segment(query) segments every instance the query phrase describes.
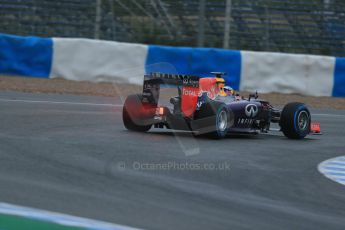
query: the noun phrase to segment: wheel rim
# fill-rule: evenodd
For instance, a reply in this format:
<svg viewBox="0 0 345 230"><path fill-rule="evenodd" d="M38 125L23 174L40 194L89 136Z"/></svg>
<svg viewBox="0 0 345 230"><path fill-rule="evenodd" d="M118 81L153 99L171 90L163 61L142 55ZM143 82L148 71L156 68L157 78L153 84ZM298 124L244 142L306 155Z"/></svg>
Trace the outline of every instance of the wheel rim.
<svg viewBox="0 0 345 230"><path fill-rule="evenodd" d="M224 132L226 130L227 126L227 114L225 110L222 110L218 116L218 125L219 131Z"/></svg>
<svg viewBox="0 0 345 230"><path fill-rule="evenodd" d="M298 121L298 126L300 130L305 130L307 128L309 121L309 116L307 112L305 111L303 111L299 113L297 121Z"/></svg>

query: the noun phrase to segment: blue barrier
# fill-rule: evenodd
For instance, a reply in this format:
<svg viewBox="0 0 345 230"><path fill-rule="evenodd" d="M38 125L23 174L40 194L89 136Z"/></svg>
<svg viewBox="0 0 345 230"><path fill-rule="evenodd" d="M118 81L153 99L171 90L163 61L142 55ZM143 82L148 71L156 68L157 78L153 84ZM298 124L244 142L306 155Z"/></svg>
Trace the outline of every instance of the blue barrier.
<svg viewBox="0 0 345 230"><path fill-rule="evenodd" d="M333 91L332 96L335 97L345 97L345 58L336 58L336 60L334 76Z"/></svg>
<svg viewBox="0 0 345 230"><path fill-rule="evenodd" d="M49 78L52 62L52 52L53 43L51 38L25 37L16 36L3 34L0 34L0 74L27 76L37 77L44 78Z"/></svg>
<svg viewBox="0 0 345 230"><path fill-rule="evenodd" d="M171 73L171 69L175 68L176 73L181 74L194 75L204 77L212 76L209 72L219 71L228 73L224 77L227 83L237 90L239 90L241 70L241 55L240 51L225 50L221 49L205 48L172 47L149 45L148 55L146 61L146 73L154 72ZM160 65L156 63L168 63L168 65Z"/></svg>
<svg viewBox="0 0 345 230"><path fill-rule="evenodd" d="M286 90L290 93L299 93L307 95L345 97L345 58L338 58L315 56L298 56L275 53L263 53L227 50L210 48L173 47L152 45L148 46L144 45L86 40L67 39L61 38L57 39L32 37L24 37L0 34L0 74L47 78L60 77L72 80L85 80L97 82L101 79L124 80L128 79L128 69L135 66L133 75L141 76L145 73L156 72L194 75L204 77L213 76L209 72L217 71L226 72L225 81L236 90L258 90L264 92L280 92ZM95 51L99 52L98 56L106 57L98 64L93 66L85 63L95 63ZM131 83L141 84L142 80L138 77ZM117 55L120 51L127 55ZM312 76L315 81L313 82L308 76ZM310 91L301 91L304 87ZM113 49L105 49L104 45ZM93 50L89 50L92 43ZM98 71L89 71L90 68Z"/></svg>

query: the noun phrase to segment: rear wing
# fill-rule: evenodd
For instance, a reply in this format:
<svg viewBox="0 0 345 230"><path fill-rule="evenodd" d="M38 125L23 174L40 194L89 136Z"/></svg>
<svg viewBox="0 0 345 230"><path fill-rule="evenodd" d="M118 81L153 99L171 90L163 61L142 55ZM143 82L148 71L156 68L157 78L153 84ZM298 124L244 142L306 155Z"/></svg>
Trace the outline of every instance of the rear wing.
<svg viewBox="0 0 345 230"><path fill-rule="evenodd" d="M163 84L181 86L193 87L198 88L199 86L199 79L201 79L197 76L186 75L176 74L153 73L144 76L144 85L147 84Z"/></svg>
<svg viewBox="0 0 345 230"><path fill-rule="evenodd" d="M143 97L142 102L149 104L153 106L157 106L159 98L160 88L161 85L170 85L178 87L179 89L181 100L181 110L186 117L189 117L193 115L196 108L198 98L199 90L199 82L200 78L197 76L195 76L176 74L153 73L144 76L143 91Z"/></svg>

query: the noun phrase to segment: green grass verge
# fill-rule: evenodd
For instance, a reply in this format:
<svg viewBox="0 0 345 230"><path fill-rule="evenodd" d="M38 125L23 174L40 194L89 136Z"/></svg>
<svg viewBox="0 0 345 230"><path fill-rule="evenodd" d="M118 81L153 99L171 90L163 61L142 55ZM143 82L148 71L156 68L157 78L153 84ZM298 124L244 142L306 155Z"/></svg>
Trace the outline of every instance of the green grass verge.
<svg viewBox="0 0 345 230"><path fill-rule="evenodd" d="M82 228L73 227L60 225L58 224L42 221L41 220L29 219L21 217L9 215L6 215L0 214L0 230L30 230L28 229L37 230L82 230Z"/></svg>

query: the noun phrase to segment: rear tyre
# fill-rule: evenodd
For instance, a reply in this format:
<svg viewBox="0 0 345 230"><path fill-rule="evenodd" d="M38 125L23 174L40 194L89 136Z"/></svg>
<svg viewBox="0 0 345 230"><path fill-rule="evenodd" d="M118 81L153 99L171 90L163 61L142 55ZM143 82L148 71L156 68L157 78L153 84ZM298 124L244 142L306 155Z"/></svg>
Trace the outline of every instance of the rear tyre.
<svg viewBox="0 0 345 230"><path fill-rule="evenodd" d="M209 102L211 103L206 103L202 105L200 109L197 113L196 119L199 121L199 130L208 130L206 131L202 131L202 135L215 139L219 139L223 138L227 135L230 124L230 113L227 107L224 103L216 102Z"/></svg>
<svg viewBox="0 0 345 230"><path fill-rule="evenodd" d="M126 128L127 129L131 131L142 132L147 132L152 126L152 124L145 124L145 119L146 119L141 113L140 115L140 111L143 111L144 109L142 102L142 95L131 95L127 97L123 107L123 123Z"/></svg>
<svg viewBox="0 0 345 230"><path fill-rule="evenodd" d="M291 139L302 139L310 133L310 126L311 120L310 113L308 109L305 104L296 102L294 102L286 105L283 109L281 115L280 121L280 125L281 129L285 136Z"/></svg>

